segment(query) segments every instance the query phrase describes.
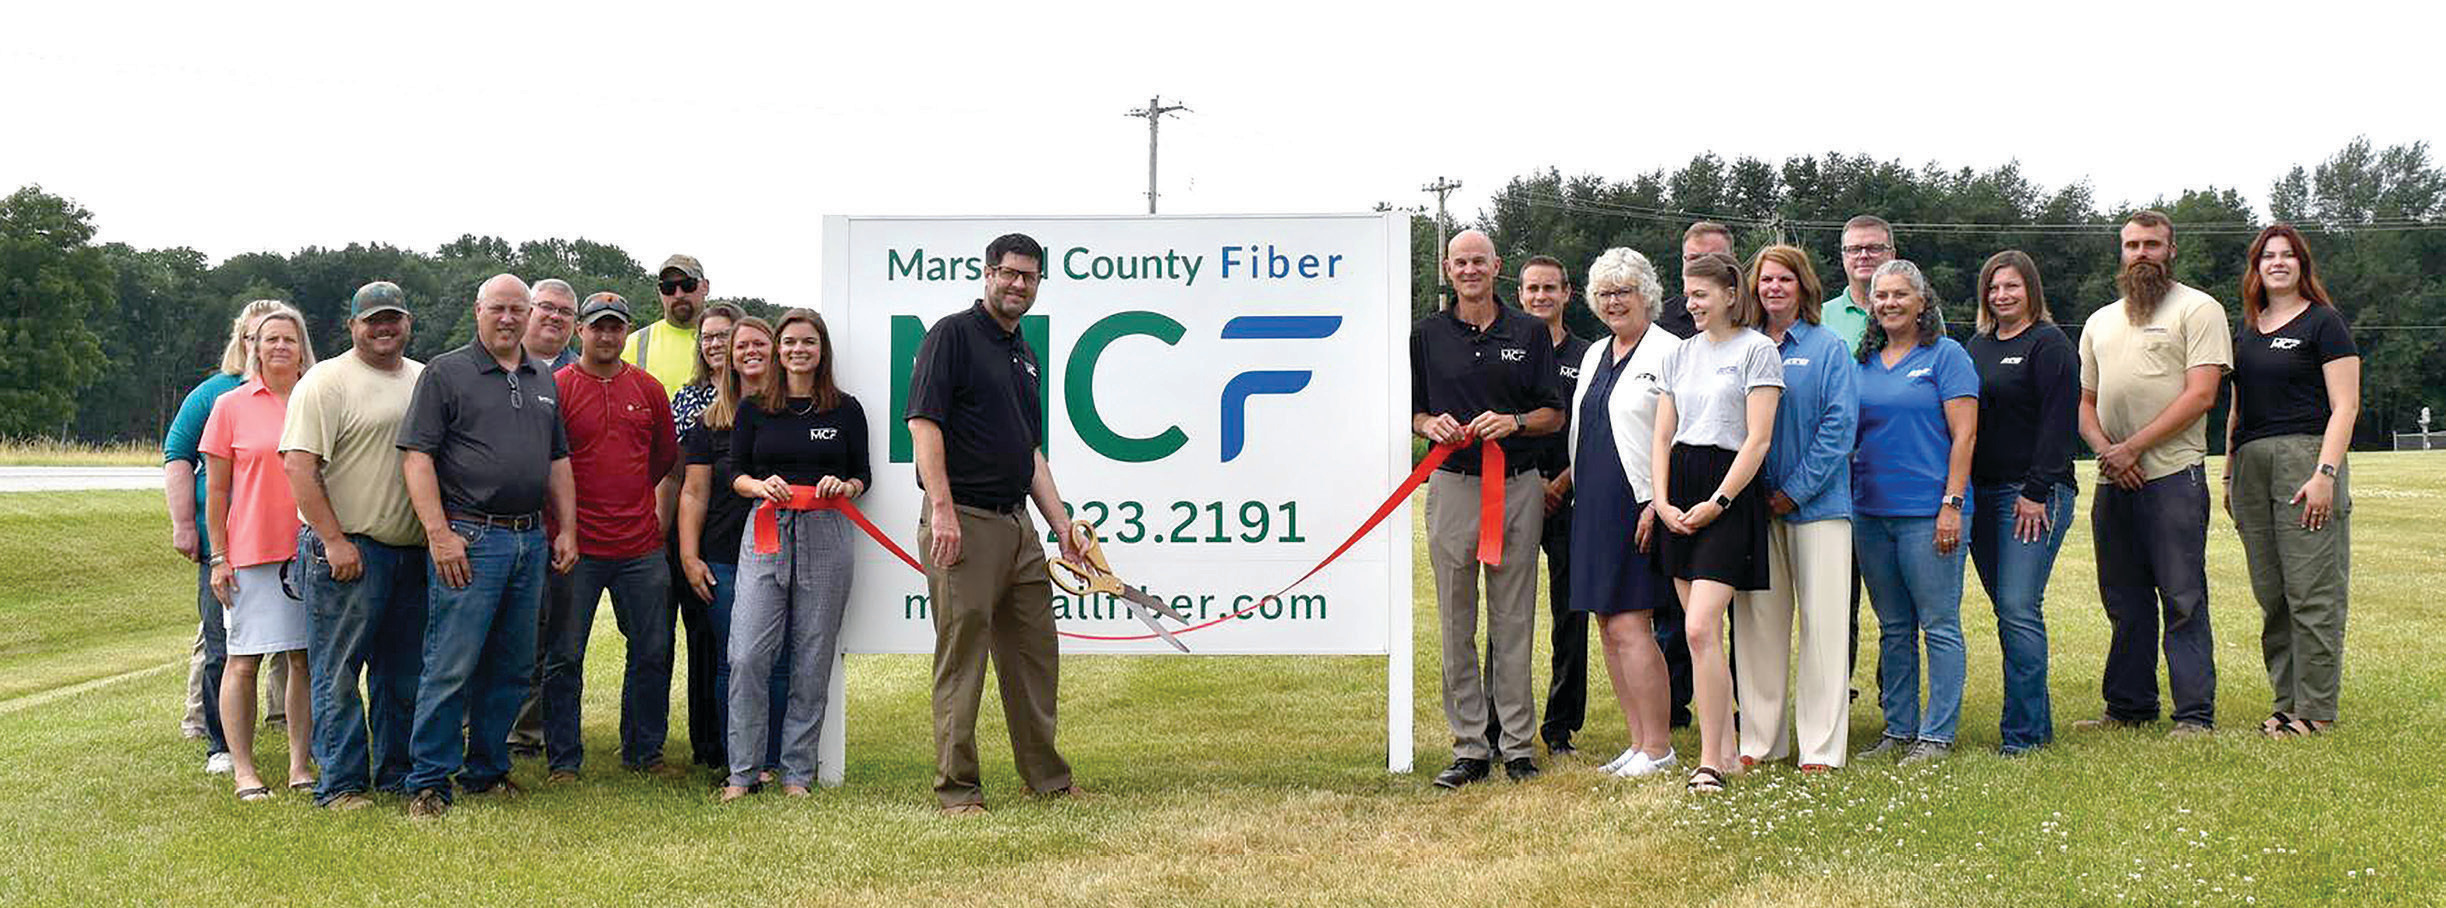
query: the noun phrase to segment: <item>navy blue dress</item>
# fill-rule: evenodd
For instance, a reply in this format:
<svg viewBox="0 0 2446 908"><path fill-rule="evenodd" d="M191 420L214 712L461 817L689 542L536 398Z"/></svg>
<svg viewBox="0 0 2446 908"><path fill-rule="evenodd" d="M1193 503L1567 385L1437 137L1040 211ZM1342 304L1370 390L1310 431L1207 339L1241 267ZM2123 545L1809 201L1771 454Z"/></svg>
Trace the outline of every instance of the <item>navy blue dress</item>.
<svg viewBox="0 0 2446 908"><path fill-rule="evenodd" d="M1614 361L1611 339L1603 339L1604 351L1577 413L1579 433L1572 460L1574 509L1571 531L1573 610L1605 614L1651 610L1675 596L1669 582L1654 566L1650 554L1639 552L1636 540L1637 522L1645 503L1636 499L1615 444L1608 404L1626 361Z"/></svg>

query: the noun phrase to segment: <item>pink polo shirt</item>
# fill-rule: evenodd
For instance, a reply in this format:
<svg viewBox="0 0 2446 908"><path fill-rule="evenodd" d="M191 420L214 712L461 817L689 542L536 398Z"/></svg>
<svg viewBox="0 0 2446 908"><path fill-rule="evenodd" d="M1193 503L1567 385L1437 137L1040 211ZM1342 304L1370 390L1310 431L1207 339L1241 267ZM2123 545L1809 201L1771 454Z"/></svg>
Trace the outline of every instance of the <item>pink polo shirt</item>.
<svg viewBox="0 0 2446 908"><path fill-rule="evenodd" d="M285 399L272 393L259 379L253 379L216 400L198 446L202 452L231 460L231 489L225 552L232 567L245 567L288 560L295 552L300 521L278 449L286 408Z"/></svg>

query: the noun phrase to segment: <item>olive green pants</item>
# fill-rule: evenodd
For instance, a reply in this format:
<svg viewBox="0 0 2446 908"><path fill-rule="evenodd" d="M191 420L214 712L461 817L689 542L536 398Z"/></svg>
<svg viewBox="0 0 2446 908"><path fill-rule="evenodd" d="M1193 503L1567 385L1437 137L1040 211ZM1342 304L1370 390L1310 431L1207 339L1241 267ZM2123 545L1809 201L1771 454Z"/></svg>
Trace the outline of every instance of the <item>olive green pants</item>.
<svg viewBox="0 0 2446 908"><path fill-rule="evenodd" d="M2315 530L2302 526L2303 506L2292 499L2317 468L2321 438L2313 435L2287 435L2252 440L2235 451L2229 504L2240 535L2252 588L2263 613L2262 649L2273 693L2274 709L2305 720L2334 721L2337 717L2349 579L2349 474L2340 468L2334 484L2334 508L2325 527Z"/></svg>

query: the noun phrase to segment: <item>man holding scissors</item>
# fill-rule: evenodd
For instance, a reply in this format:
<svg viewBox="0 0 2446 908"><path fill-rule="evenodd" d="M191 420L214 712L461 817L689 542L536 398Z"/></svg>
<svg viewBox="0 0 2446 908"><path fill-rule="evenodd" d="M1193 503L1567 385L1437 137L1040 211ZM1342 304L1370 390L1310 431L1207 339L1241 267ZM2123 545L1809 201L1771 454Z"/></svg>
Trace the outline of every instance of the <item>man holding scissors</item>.
<svg viewBox="0 0 2446 908"><path fill-rule="evenodd" d="M1082 795L1055 744L1058 679L1058 648L1047 567L1038 529L1025 510L1030 498L1051 526L1068 528L1068 515L1039 446L1042 428L1037 357L1017 331L1044 278L1042 246L1023 234L1009 234L993 240L986 249L985 294L971 308L933 324L917 351L905 415L924 501L918 528L935 633L932 709L937 766L934 788L944 815L979 815L986 811L974 735L987 653L992 654L1018 771L1030 790L1053 797ZM1076 562L1082 557L1075 533L1059 533L1062 558Z"/></svg>

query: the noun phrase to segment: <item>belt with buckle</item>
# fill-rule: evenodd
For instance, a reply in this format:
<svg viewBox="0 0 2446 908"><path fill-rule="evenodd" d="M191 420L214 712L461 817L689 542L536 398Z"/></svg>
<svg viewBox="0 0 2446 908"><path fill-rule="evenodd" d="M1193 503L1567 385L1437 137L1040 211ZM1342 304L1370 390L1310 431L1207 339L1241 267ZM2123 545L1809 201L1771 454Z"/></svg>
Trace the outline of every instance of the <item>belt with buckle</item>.
<svg viewBox="0 0 2446 908"><path fill-rule="evenodd" d="M449 512L445 514L448 520L476 523L501 528L515 532L521 532L541 527L541 512L531 512L519 515L494 515L471 512Z"/></svg>

